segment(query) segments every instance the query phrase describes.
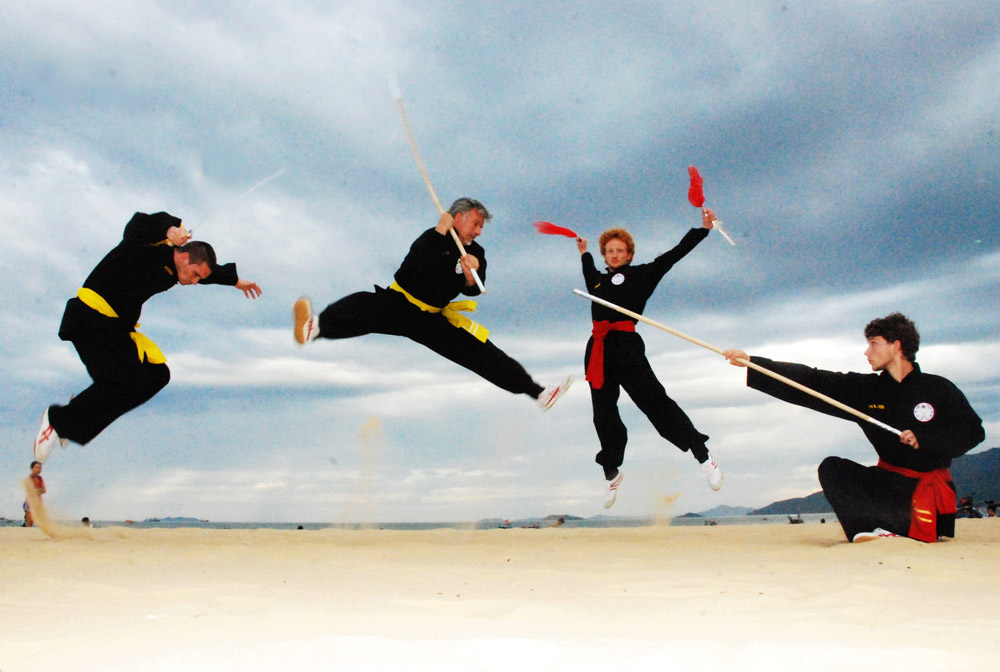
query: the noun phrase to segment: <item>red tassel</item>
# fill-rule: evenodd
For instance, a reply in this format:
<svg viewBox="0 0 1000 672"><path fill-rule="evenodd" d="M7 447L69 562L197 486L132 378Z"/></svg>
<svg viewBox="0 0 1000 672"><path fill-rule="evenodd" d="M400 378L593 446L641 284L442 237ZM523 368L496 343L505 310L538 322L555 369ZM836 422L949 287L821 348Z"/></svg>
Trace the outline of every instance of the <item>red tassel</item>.
<svg viewBox="0 0 1000 672"><path fill-rule="evenodd" d="M536 221L532 223L539 233L550 235L560 235L572 238L577 238L579 237L577 233L567 228L555 225L549 222L541 221Z"/></svg>
<svg viewBox="0 0 1000 672"><path fill-rule="evenodd" d="M689 166L688 170L690 175L690 185L688 194L688 198L691 205L697 208L701 208L704 204L705 198L703 191L703 180L695 166Z"/></svg>

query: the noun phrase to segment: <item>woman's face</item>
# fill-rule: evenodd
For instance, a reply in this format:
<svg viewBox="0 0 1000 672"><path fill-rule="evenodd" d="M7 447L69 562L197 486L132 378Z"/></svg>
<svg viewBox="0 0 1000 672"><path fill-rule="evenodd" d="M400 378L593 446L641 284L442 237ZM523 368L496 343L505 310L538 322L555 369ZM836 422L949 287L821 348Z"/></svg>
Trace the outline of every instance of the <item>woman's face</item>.
<svg viewBox="0 0 1000 672"><path fill-rule="evenodd" d="M628 252L628 248L625 242L617 238L611 238L605 245L603 256L607 266L613 270L618 268L631 262L633 255Z"/></svg>

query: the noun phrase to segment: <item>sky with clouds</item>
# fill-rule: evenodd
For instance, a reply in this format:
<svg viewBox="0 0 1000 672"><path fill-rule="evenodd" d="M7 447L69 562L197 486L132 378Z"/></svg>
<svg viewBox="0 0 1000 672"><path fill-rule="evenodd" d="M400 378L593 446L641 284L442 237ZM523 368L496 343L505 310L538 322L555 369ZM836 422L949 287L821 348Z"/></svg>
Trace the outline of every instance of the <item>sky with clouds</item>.
<svg viewBox="0 0 1000 672"><path fill-rule="evenodd" d="M582 363L591 306L570 291L583 285L574 241L535 233L530 222L545 218L594 240L609 226L627 227L637 240L637 263L668 249L701 220L686 200L689 164L702 170L707 199L739 244L733 248L714 232L665 277L645 315L718 346L832 369L865 371L863 325L897 309L913 317L921 331L920 365L957 383L984 420L988 438L977 450L1000 445L1000 243L996 234L1000 201L1000 16L993 3L744 1L720 2L123 2L99 6L67 1L0 2L0 219L6 232L2 263L0 515L17 518L39 415L90 384L73 348L56 336L64 305L136 212L172 212L265 292L256 302L227 287L178 287L146 303L141 328L167 353L173 380L160 395L115 423L89 445L57 450L45 465L48 504L65 517L108 519L187 516L223 521L349 522L444 521L603 513L603 483ZM617 515L675 515L721 505L756 506L817 491L816 465L831 453L870 463L875 455L856 426L782 404L745 388L745 375L714 353L641 325L652 365L669 392L707 435L727 478L720 493L711 492L693 459L664 442L625 396L621 405L630 436ZM387 284L413 239L436 222L436 211L415 166L386 82L396 73L411 124L436 192L446 204L463 195L481 199L495 215L481 238L489 260L488 290L476 314L496 342L544 384L574 373L578 384L547 414L408 341L383 335L297 346L290 335L291 304L305 293L320 307L348 293ZM281 170L279 176L239 200L247 190Z"/></svg>

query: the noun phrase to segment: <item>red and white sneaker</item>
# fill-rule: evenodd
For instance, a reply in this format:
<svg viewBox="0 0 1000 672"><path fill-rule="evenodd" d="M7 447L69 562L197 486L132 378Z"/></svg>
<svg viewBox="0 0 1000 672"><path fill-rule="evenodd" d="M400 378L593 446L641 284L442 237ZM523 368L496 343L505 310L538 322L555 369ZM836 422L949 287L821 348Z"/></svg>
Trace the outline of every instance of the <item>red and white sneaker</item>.
<svg viewBox="0 0 1000 672"><path fill-rule="evenodd" d="M34 452L34 459L39 462L44 462L54 448L58 445L64 448L69 444L69 440L61 438L49 422L48 413L48 407L43 414L39 431L35 438L33 450Z"/></svg>
<svg viewBox="0 0 1000 672"><path fill-rule="evenodd" d="M882 538L891 538L901 536L881 528L875 528L873 531L857 533L852 540L853 543L860 543Z"/></svg>
<svg viewBox="0 0 1000 672"><path fill-rule="evenodd" d="M716 491L720 490L723 484L723 474L714 457L709 453L708 460L701 464L701 469L706 475L709 484L712 490Z"/></svg>
<svg viewBox="0 0 1000 672"><path fill-rule="evenodd" d="M301 297L295 303L293 309L293 317L294 321L293 332L295 340L298 344L303 345L315 339L319 333L319 329L318 318L312 313L311 302L307 297Z"/></svg>
<svg viewBox="0 0 1000 672"><path fill-rule="evenodd" d="M574 380L574 376L569 376L564 382L547 386L538 397L537 401L542 410L549 410L555 403L570 387Z"/></svg>
<svg viewBox="0 0 1000 672"><path fill-rule="evenodd" d="M615 503L617 496L617 491L623 478L623 472L619 471L617 476L612 480L606 482L606 500L604 504L604 509L610 509Z"/></svg>

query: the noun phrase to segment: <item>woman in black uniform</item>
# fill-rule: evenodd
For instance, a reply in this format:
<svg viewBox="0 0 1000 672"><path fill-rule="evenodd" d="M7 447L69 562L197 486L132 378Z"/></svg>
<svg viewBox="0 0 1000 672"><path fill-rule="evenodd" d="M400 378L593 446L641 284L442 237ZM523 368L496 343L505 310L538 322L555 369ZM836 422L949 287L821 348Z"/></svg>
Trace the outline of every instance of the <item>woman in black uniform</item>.
<svg viewBox="0 0 1000 672"><path fill-rule="evenodd" d="M690 451L701 465L713 491L722 487L722 473L705 444L709 437L698 431L684 412L667 394L653 372L645 355L644 342L635 330L636 320L594 302L592 309L593 332L586 349L585 364L591 392L595 426L601 446L595 461L603 467L607 484L606 509L614 504L623 475L619 468L623 462L628 433L618 411L619 390L623 387L639 408L650 420L660 435L685 452ZM637 313L642 313L647 301L665 274L709 234L715 215L710 209L703 209L703 227L688 232L676 247L647 264L631 265L635 247L631 235L622 228L609 229L600 237L600 251L608 268L605 272L598 271L584 238L577 238L587 290L591 294Z"/></svg>

